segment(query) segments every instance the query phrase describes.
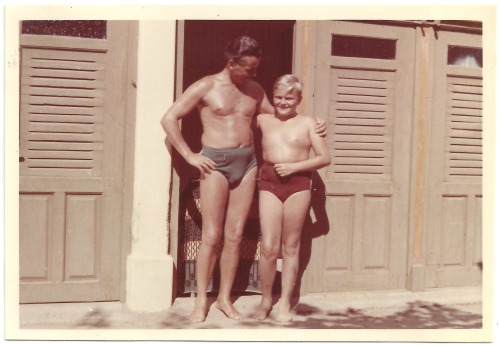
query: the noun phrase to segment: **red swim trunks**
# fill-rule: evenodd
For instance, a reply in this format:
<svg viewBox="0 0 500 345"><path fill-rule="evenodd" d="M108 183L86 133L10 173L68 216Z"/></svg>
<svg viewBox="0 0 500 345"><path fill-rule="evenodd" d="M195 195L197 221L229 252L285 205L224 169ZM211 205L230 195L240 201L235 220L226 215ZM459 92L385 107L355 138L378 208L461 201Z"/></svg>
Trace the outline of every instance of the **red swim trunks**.
<svg viewBox="0 0 500 345"><path fill-rule="evenodd" d="M277 174L274 168L274 164L264 162L260 170L260 176L259 191L268 191L274 194L279 199L284 202L293 194L301 191L310 190L311 188L311 172L300 172L288 176L282 177Z"/></svg>

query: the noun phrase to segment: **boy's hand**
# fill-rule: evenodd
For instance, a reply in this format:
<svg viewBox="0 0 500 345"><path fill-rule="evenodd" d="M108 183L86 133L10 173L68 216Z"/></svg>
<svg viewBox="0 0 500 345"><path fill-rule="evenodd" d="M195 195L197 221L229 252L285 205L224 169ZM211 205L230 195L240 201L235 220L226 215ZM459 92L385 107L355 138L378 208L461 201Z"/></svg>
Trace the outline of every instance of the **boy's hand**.
<svg viewBox="0 0 500 345"><path fill-rule="evenodd" d="M279 176L284 177L290 175L294 173L293 164L294 163L278 163L274 165L274 168L276 172Z"/></svg>

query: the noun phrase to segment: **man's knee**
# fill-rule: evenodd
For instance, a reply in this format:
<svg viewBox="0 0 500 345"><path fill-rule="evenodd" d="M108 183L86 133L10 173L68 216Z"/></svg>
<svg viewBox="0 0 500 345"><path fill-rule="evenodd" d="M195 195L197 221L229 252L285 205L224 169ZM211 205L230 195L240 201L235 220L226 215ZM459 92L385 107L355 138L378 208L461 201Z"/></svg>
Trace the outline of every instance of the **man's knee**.
<svg viewBox="0 0 500 345"><path fill-rule="evenodd" d="M279 255L279 251L280 249L278 245L272 244L267 244L261 243L260 254L260 255L266 259L271 260L277 259Z"/></svg>
<svg viewBox="0 0 500 345"><path fill-rule="evenodd" d="M215 250L219 247L220 244L221 234L213 231L203 231L202 234L202 243L206 246Z"/></svg>

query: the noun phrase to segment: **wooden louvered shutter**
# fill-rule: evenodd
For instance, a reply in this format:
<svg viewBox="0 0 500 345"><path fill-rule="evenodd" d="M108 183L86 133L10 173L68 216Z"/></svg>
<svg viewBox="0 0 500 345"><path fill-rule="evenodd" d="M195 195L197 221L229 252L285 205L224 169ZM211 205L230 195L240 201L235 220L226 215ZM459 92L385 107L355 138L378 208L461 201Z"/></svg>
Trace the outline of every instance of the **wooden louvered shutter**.
<svg viewBox="0 0 500 345"><path fill-rule="evenodd" d="M329 168L328 172L332 179L339 180L391 180L393 114L395 77L395 71L380 71L367 69L363 70L344 68L337 68L333 70L331 117L333 128L332 134L333 148L333 163Z"/></svg>
<svg viewBox="0 0 500 345"><path fill-rule="evenodd" d="M457 181L480 182L482 175L482 78L479 76L463 76L451 74L447 76L446 101L446 131L449 135L446 136L445 160L446 162L446 181Z"/></svg>
<svg viewBox="0 0 500 345"><path fill-rule="evenodd" d="M451 53L457 49L466 52L481 52L481 35L447 32L439 32L434 45L434 79L432 95L433 99L432 115L430 121L431 144L429 154L427 219L426 266L426 275L425 279L427 287L439 287L473 285L481 285L482 250L481 246L482 236L482 107L482 78L481 57L472 64L466 60L456 63L450 60Z"/></svg>
<svg viewBox="0 0 500 345"><path fill-rule="evenodd" d="M21 174L27 176L37 176L86 177L102 175L103 126L104 100L105 52L84 52L28 48L23 50L21 82L22 86L21 139L21 159L26 160L21 166Z"/></svg>
<svg viewBox="0 0 500 345"><path fill-rule="evenodd" d="M126 83L127 24L123 22L107 22L107 39L94 39L54 36L21 35L21 39L20 166L19 202L20 214L20 303L53 302L102 301L119 299L120 287L121 239L125 105Z"/></svg>
<svg viewBox="0 0 500 345"><path fill-rule="evenodd" d="M305 285L308 292L395 289L404 288L406 276L407 234L410 160L413 84L413 67L415 47L415 37L413 29L350 22L320 21L317 28L316 56L316 69L314 77L314 116L324 117L328 125L327 140L333 163L321 172L325 187L326 211L328 215L328 232L319 238L313 240L312 255L306 273Z"/></svg>

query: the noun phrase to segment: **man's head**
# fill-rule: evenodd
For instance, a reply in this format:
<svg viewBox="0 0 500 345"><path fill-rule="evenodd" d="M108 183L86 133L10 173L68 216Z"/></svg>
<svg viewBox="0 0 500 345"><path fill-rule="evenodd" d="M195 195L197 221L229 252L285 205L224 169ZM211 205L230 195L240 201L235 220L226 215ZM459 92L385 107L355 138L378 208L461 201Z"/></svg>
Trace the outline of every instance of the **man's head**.
<svg viewBox="0 0 500 345"><path fill-rule="evenodd" d="M230 71L233 82L237 84L240 84L251 78L255 77L257 69L260 63L262 51L257 41L249 36L244 35L232 40L227 43L224 54L226 61L226 66Z"/></svg>
<svg viewBox="0 0 500 345"><path fill-rule="evenodd" d="M254 39L245 35L243 35L229 41L226 45L224 56L226 61L233 60L237 62L243 57L248 56L253 56L261 59L262 51L258 42Z"/></svg>

